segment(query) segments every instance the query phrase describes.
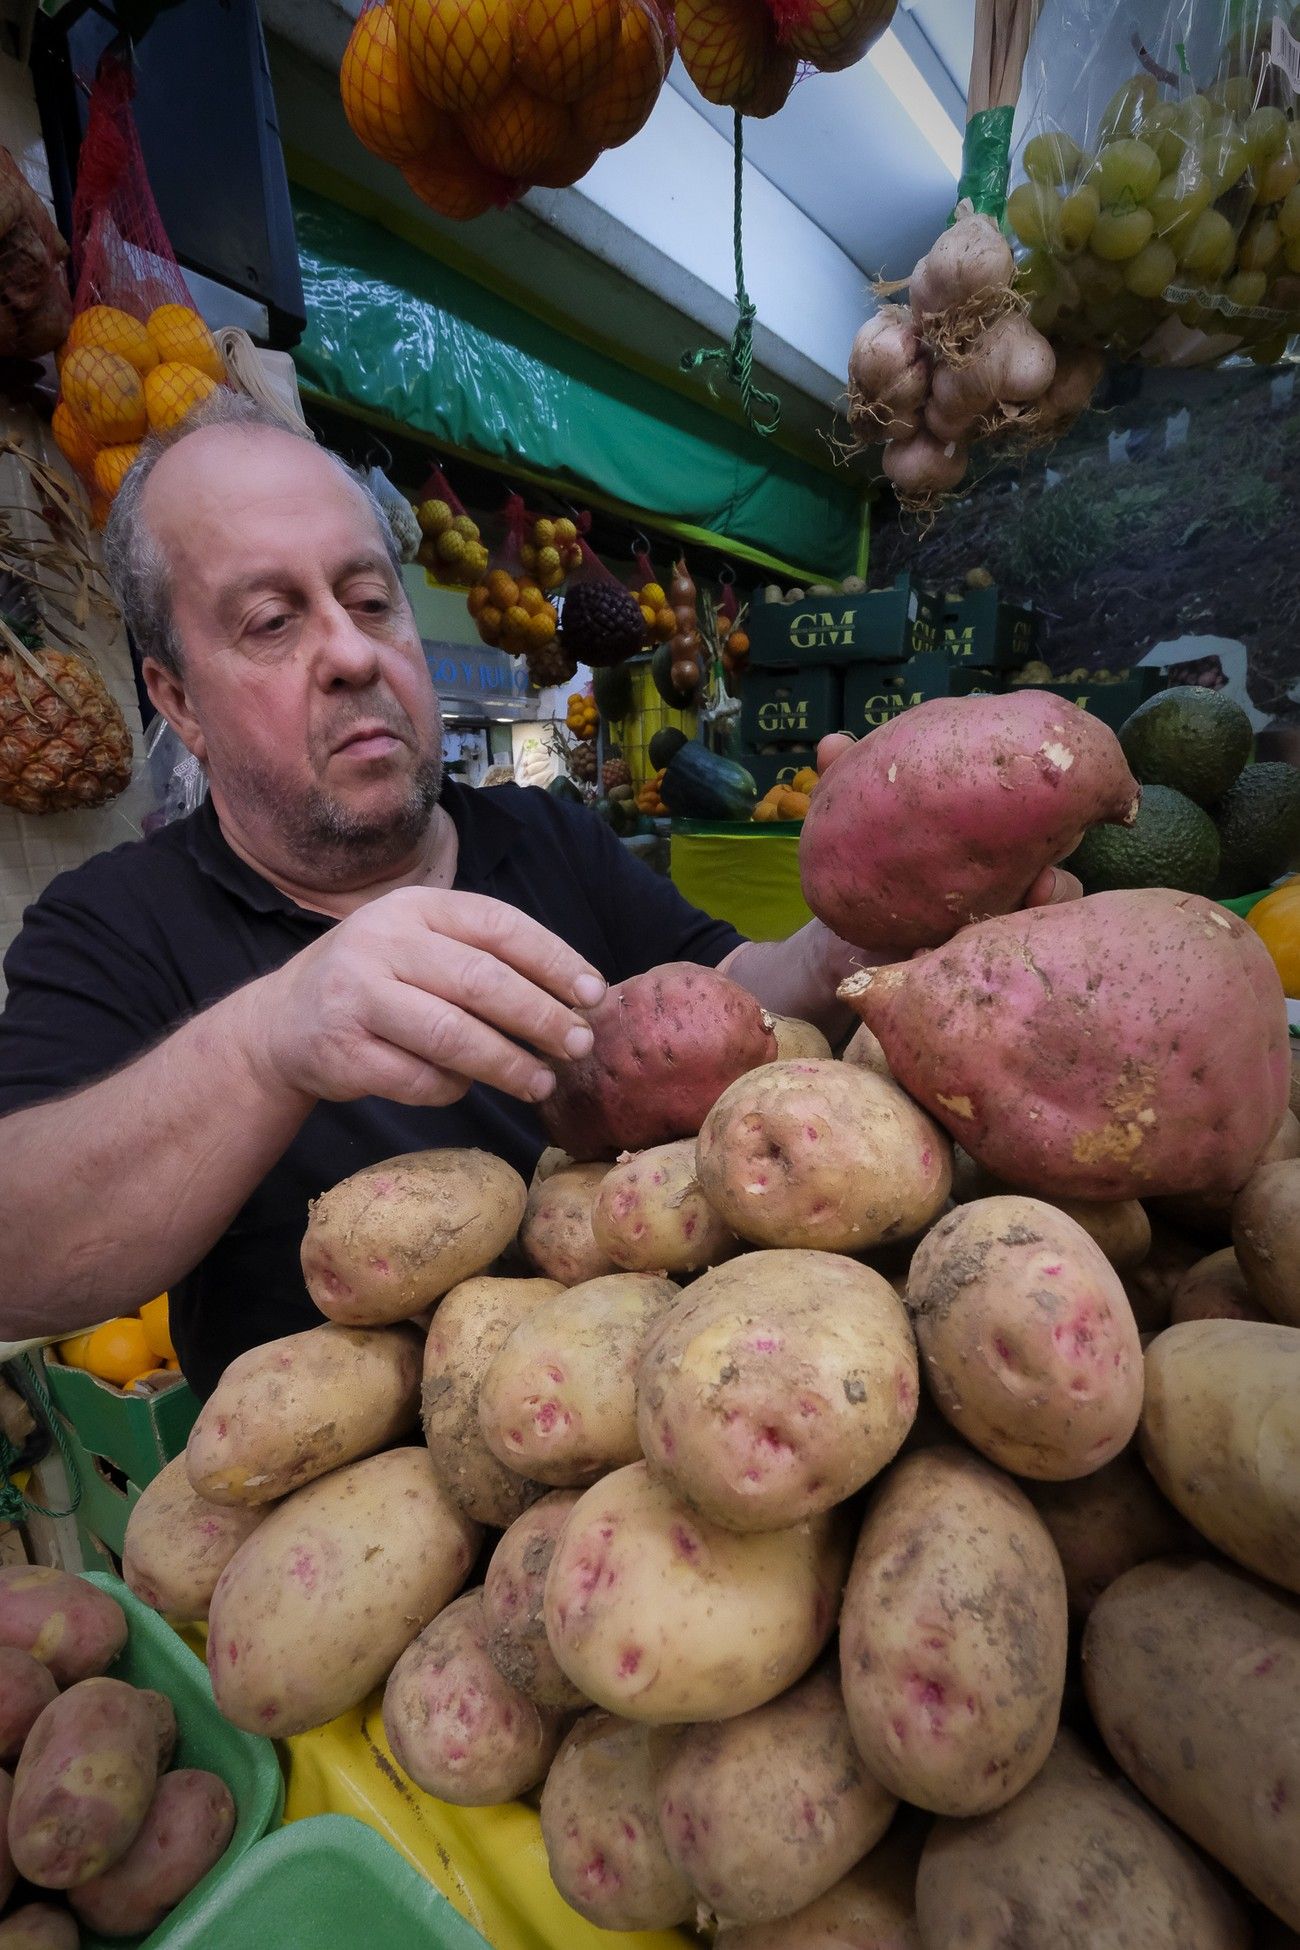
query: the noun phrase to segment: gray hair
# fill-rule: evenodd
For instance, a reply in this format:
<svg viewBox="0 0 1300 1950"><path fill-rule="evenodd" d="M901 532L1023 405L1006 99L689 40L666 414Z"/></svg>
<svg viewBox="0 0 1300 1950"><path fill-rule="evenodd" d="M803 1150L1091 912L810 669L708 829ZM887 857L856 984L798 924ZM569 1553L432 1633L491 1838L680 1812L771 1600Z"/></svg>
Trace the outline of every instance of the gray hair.
<svg viewBox="0 0 1300 1950"><path fill-rule="evenodd" d="M104 536L105 563L126 622L142 658L151 658L175 678L181 676L183 647L174 620L170 571L164 552L144 519L142 505L147 482L161 457L194 432L210 426L269 429L316 444L311 433L245 395L221 387L191 411L174 433L146 437L138 457L115 494ZM322 451L366 498L393 568L400 578L400 557L393 531L384 509L364 478L324 447Z"/></svg>

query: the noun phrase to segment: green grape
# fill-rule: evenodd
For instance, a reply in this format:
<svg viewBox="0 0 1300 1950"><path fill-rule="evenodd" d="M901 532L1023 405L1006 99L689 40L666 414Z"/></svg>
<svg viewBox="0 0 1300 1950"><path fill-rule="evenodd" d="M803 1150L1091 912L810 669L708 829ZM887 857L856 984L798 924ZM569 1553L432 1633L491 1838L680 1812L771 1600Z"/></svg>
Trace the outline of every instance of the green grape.
<svg viewBox="0 0 1300 1950"><path fill-rule="evenodd" d="M1283 262L1287 271L1293 274L1300 274L1300 234L1287 240L1283 252Z"/></svg>
<svg viewBox="0 0 1300 1950"><path fill-rule="evenodd" d="M1250 76L1237 74L1217 81L1206 92L1206 98L1231 114L1243 119L1250 113L1254 99L1254 88Z"/></svg>
<svg viewBox="0 0 1300 1950"><path fill-rule="evenodd" d="M1250 165L1250 154L1243 136L1227 129L1212 134L1201 147L1202 167L1212 183L1215 200L1221 197L1241 179Z"/></svg>
<svg viewBox="0 0 1300 1950"><path fill-rule="evenodd" d="M1166 174L1177 170L1194 144L1187 132L1178 126L1174 119L1177 111L1170 106L1164 110L1165 119L1155 130L1144 136L1157 155L1162 172Z"/></svg>
<svg viewBox="0 0 1300 1950"><path fill-rule="evenodd" d="M1143 126L1152 109L1157 105L1157 84L1153 77L1143 74L1128 79L1114 94L1103 113L1099 127L1099 140L1103 143L1136 134Z"/></svg>
<svg viewBox="0 0 1300 1950"><path fill-rule="evenodd" d="M1071 273L1084 304L1096 304L1118 296L1123 287L1123 272L1118 264L1102 260L1089 251L1072 261Z"/></svg>
<svg viewBox="0 0 1300 1950"><path fill-rule="evenodd" d="M1052 256L1038 249L1030 249L1028 256L1018 265L1014 281L1016 289L1031 300L1052 295L1058 290L1057 262Z"/></svg>
<svg viewBox="0 0 1300 1950"><path fill-rule="evenodd" d="M1040 183L1026 181L1011 192L1006 204L1006 217L1020 242L1031 248L1053 250L1061 248L1060 217L1060 200L1053 190Z"/></svg>
<svg viewBox="0 0 1300 1950"><path fill-rule="evenodd" d="M1090 241L1091 250L1099 257L1109 261L1122 261L1135 257L1150 239L1154 228L1154 221L1149 210L1143 207L1125 212L1103 211L1094 225Z"/></svg>
<svg viewBox="0 0 1300 1950"><path fill-rule="evenodd" d="M1170 125L1189 141L1198 142L1203 140L1211 126L1222 120L1222 114L1218 107L1205 96L1197 94L1184 98L1175 106Z"/></svg>
<svg viewBox="0 0 1300 1950"><path fill-rule="evenodd" d="M1240 270L1230 279L1226 287L1226 295L1232 303L1249 308L1259 305L1263 299L1267 288L1267 278L1263 270Z"/></svg>
<svg viewBox="0 0 1300 1950"><path fill-rule="evenodd" d="M1224 276L1234 261L1236 241L1232 227L1219 211L1211 209L1203 212L1196 220L1178 254L1180 264L1188 270L1212 278Z"/></svg>
<svg viewBox="0 0 1300 1950"><path fill-rule="evenodd" d="M1124 283L1129 292L1143 299L1154 299L1160 296L1176 274L1177 260L1173 247L1162 239L1152 238L1124 267Z"/></svg>
<svg viewBox="0 0 1300 1950"><path fill-rule="evenodd" d="M1300 237L1300 184L1288 192L1277 214L1276 222L1283 239L1289 244L1292 240Z"/></svg>
<svg viewBox="0 0 1300 1950"><path fill-rule="evenodd" d="M1062 199L1059 211L1060 234L1064 248L1071 253L1081 250L1087 243L1100 211L1100 197L1094 184L1085 182Z"/></svg>
<svg viewBox="0 0 1300 1950"><path fill-rule="evenodd" d="M1054 330L1062 309L1061 300L1052 293L1034 298L1029 306L1028 314L1029 322L1046 337Z"/></svg>
<svg viewBox="0 0 1300 1950"><path fill-rule="evenodd" d="M1146 201L1160 182L1161 172L1158 155L1147 143L1132 138L1114 140L1099 150L1091 179L1097 188L1103 209L1130 210Z"/></svg>
<svg viewBox="0 0 1300 1950"><path fill-rule="evenodd" d="M1277 223L1269 218L1256 218L1242 235L1237 252L1238 269L1246 272L1265 271L1279 254L1283 240Z"/></svg>
<svg viewBox="0 0 1300 1950"><path fill-rule="evenodd" d="M1070 135L1052 132L1035 136L1026 143L1022 159L1025 174L1032 181L1053 188L1064 186L1077 178L1088 161L1086 154Z"/></svg>
<svg viewBox="0 0 1300 1950"><path fill-rule="evenodd" d="M1255 109L1245 117L1242 128L1242 136L1253 164L1266 163L1281 155L1287 145L1290 124L1281 108L1266 106Z"/></svg>
<svg viewBox="0 0 1300 1950"><path fill-rule="evenodd" d="M1189 158L1184 168L1161 179L1156 189L1147 200L1147 206L1152 214L1157 236L1172 232L1181 223L1191 223L1213 201L1213 186L1195 162Z"/></svg>
<svg viewBox="0 0 1300 1950"><path fill-rule="evenodd" d="M1257 172L1258 179L1255 197L1256 207L1266 207L1283 200L1300 180L1300 160L1293 155L1289 147L1285 153L1274 157Z"/></svg>

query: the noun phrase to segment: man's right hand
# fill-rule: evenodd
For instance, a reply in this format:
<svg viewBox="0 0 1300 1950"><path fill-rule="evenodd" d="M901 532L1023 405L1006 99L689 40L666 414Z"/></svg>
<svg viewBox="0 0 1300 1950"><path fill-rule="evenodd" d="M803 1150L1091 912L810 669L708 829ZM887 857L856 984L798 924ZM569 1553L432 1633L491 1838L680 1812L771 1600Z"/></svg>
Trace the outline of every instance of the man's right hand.
<svg viewBox="0 0 1300 1950"><path fill-rule="evenodd" d="M578 1011L598 1002L607 984L585 959L541 925L506 904L465 892L406 888L369 902L279 969L243 990L253 1064L264 1077L310 1098L344 1102L372 1094L410 1105L443 1105L459 1100L476 1080L525 1101L541 1101L554 1087L553 1073L537 1055L562 1060L587 1053L593 1033Z"/></svg>

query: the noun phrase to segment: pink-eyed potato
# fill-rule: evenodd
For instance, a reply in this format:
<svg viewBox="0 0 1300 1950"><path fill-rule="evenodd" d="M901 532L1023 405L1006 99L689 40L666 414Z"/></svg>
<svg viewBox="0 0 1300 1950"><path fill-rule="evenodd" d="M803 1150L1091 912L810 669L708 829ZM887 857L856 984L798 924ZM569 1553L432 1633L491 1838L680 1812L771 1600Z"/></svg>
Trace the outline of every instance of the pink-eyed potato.
<svg viewBox="0 0 1300 1950"><path fill-rule="evenodd" d="M184 1453L170 1461L145 1487L128 1518L122 1555L122 1575L129 1588L150 1608L182 1622L205 1621L218 1577L238 1548L259 1525L270 1508L265 1504L230 1505L214 1502L198 1494L190 1484Z"/></svg>
<svg viewBox="0 0 1300 1950"><path fill-rule="evenodd" d="M0 1568L0 1644L24 1650L47 1666L60 1688L106 1671L121 1650L127 1639L127 1621L120 1605L107 1593L72 1574L43 1565L25 1564Z"/></svg>
<svg viewBox="0 0 1300 1950"><path fill-rule="evenodd" d="M488 1654L502 1676L537 1704L555 1708L575 1708L585 1704L584 1697L565 1676L555 1660L546 1635L544 1611L545 1581L558 1539L580 1495L577 1491L553 1491L539 1500L512 1523L497 1543L486 1573L482 1599Z"/></svg>
<svg viewBox="0 0 1300 1950"><path fill-rule="evenodd" d="M1137 1325L1118 1275L1089 1235L1056 1207L1035 1199L1007 1194L955 1207L919 1243L909 1270L907 1302L924 1362L929 1391L956 1431L993 1462L1017 1475L1058 1480L1087 1474L1112 1459L1132 1439L1142 1407L1143 1363Z"/></svg>
<svg viewBox="0 0 1300 1950"><path fill-rule="evenodd" d="M479 1393L479 1423L484 1440L497 1459L520 1474L556 1487L582 1487L607 1471L640 1457L634 1377L646 1338L679 1294L675 1283L654 1274L621 1272L583 1283L544 1301L516 1327L486 1370Z"/></svg>
<svg viewBox="0 0 1300 1950"><path fill-rule="evenodd" d="M465 1593L437 1615L401 1654L388 1680L383 1699L383 1725L396 1761L417 1785L442 1800L463 1806L498 1805L528 1791L543 1780L558 1747L564 1719L560 1713L540 1706L504 1679L488 1655L481 1587Z"/></svg>
<svg viewBox="0 0 1300 1950"><path fill-rule="evenodd" d="M593 1228L593 1211L601 1185L610 1168L606 1162L563 1165L531 1187L519 1236L519 1247L527 1263L539 1273L569 1287L617 1270L618 1264L596 1240Z"/></svg>
<svg viewBox="0 0 1300 1950"><path fill-rule="evenodd" d="M917 1411L917 1351L904 1306L886 1279L850 1258L828 1253L767 1250L706 1273L687 1289L648 1340L637 1375L637 1422L643 1452L653 1472L710 1521L737 1531L775 1531L840 1504L885 1466L898 1450Z"/></svg>
<svg viewBox="0 0 1300 1950"><path fill-rule="evenodd" d="M181 1769L161 1777L141 1826L127 1851L107 1871L70 1891L71 1906L84 1927L101 1936L116 1938L151 1933L225 1853L235 1828L235 1801L227 1784L218 1775L202 1769Z"/></svg>
<svg viewBox="0 0 1300 1950"><path fill-rule="evenodd" d="M611 987L587 1017L596 1039L588 1056L556 1066L556 1088L540 1107L541 1120L551 1140L578 1159L608 1158L696 1134L713 1102L736 1077L775 1058L776 1042L771 1019L751 994L713 969L685 962L669 962Z"/></svg>
<svg viewBox="0 0 1300 1950"><path fill-rule="evenodd" d="M1234 1201L1252 1183L1249 1178L1237 1193L1225 1190L1153 1200L1153 1213L1213 1244L1226 1244L1230 1239ZM1256 1161L1251 1178L1268 1165L1300 1158L1300 1121L1288 1107L1274 1133Z"/></svg>
<svg viewBox="0 0 1300 1950"><path fill-rule="evenodd" d="M739 1241L729 1227L715 1213L700 1188L696 1170L696 1143L690 1139L648 1149L618 1162L601 1182L592 1211L592 1229L599 1248L619 1266L631 1270L686 1273L719 1263L739 1251Z"/></svg>
<svg viewBox="0 0 1300 1950"><path fill-rule="evenodd" d="M921 1232L943 1208L951 1185L951 1147L944 1133L898 1086L870 1071L838 1062L805 1060L769 1065L738 1080L721 1096L702 1125L697 1148L697 1176L709 1204L740 1237L762 1246L858 1252Z"/></svg>
<svg viewBox="0 0 1300 1950"><path fill-rule="evenodd" d="M1203 1242L1173 1228L1158 1218L1150 1220L1151 1248L1140 1264L1123 1275L1123 1282L1141 1334L1149 1334L1158 1331L1169 1323L1173 1298L1185 1276L1204 1256Z"/></svg>
<svg viewBox="0 0 1300 1950"><path fill-rule="evenodd" d="M178 1738L178 1725L174 1706L168 1696L155 1689L141 1687L140 1694L148 1705L153 1718L157 1770L160 1776L171 1766Z"/></svg>
<svg viewBox="0 0 1300 1950"><path fill-rule="evenodd" d="M0 1950L79 1950L81 1938L76 1920L70 1911L42 1901L24 1904L0 1920Z"/></svg>
<svg viewBox="0 0 1300 1950"><path fill-rule="evenodd" d="M463 1280L485 1271L513 1240L523 1215L527 1196L523 1179L504 1160L482 1150L447 1147L405 1153L356 1172L311 1202L301 1253L303 1274L310 1296L326 1317L345 1326L378 1326L417 1316Z"/></svg>
<svg viewBox="0 0 1300 1950"><path fill-rule="evenodd" d="M715 1940L716 1950L924 1950L916 1921L914 1892L919 1844L915 1833L900 1834L897 1823L890 1834L829 1890L794 1913L776 1921L722 1927Z"/></svg>
<svg viewBox="0 0 1300 1950"><path fill-rule="evenodd" d="M1064 1213L1087 1232L1119 1273L1130 1274L1145 1261L1152 1247L1152 1225L1144 1206L1136 1199L1099 1201L1054 1197L1046 1201ZM1016 1192L1017 1188L1001 1180L978 1164L959 1146L954 1148L953 1199L957 1204Z"/></svg>
<svg viewBox="0 0 1300 1950"><path fill-rule="evenodd" d="M814 1025L801 1019L777 1016L771 1018L777 1047L775 1057L777 1061L804 1058L829 1059L833 1054L831 1046L823 1032Z"/></svg>
<svg viewBox="0 0 1300 1950"><path fill-rule="evenodd" d="M7 1905L17 1880L17 1871L12 1860L8 1837L8 1821L14 1787L13 1776L8 1772L0 1769L0 1911Z"/></svg>
<svg viewBox="0 0 1300 1950"><path fill-rule="evenodd" d="M565 1526L548 1572L544 1603L548 1640L562 1670L586 1697L624 1717L660 1723L729 1718L774 1697L796 1681L815 1661L834 1629L850 1539L840 1512L815 1518L780 1532L740 1535L711 1524L638 1463L612 1473L584 1493Z"/></svg>
<svg viewBox="0 0 1300 1950"><path fill-rule="evenodd" d="M58 1687L48 1668L30 1654L15 1647L0 1645L0 1762L7 1766L16 1760L35 1720L58 1692Z"/></svg>
<svg viewBox="0 0 1300 1950"><path fill-rule="evenodd" d="M1160 1492L1133 1445L1095 1473L1068 1481L1032 1482L1027 1491L1057 1550L1065 1576L1068 1604L1072 1617L1086 1618L1103 1591L1129 1568L1152 1559L1195 1547L1195 1533Z"/></svg>
<svg viewBox="0 0 1300 1950"><path fill-rule="evenodd" d="M1300 1592L1300 1335L1293 1327L1228 1319L1202 1319L1167 1328L1146 1350L1146 1388L1140 1434L1142 1457L1162 1491L1196 1530L1229 1556L1289 1591Z"/></svg>
<svg viewBox="0 0 1300 1950"><path fill-rule="evenodd" d="M418 1420L422 1343L417 1331L407 1326L356 1328L329 1323L255 1346L237 1357L223 1373L192 1428L186 1448L187 1475L197 1496L222 1505L259 1505L276 1501L321 1475L409 1436Z"/></svg>
<svg viewBox="0 0 1300 1950"><path fill-rule="evenodd" d="M425 1346L421 1410L424 1433L435 1473L456 1505L477 1522L504 1529L542 1493L540 1485L523 1478L495 1458L480 1432L478 1406L482 1377L515 1328L541 1304L564 1290L557 1280L483 1276L462 1283L444 1298L431 1321Z"/></svg>
<svg viewBox="0 0 1300 1950"><path fill-rule="evenodd" d="M917 1914L926 1950L1002 1950L1011 1940L1060 1950L1250 1950L1252 1936L1245 1910L1190 1846L1149 1808L1124 1780L1103 1769L1076 1737L1062 1730L1042 1770L1009 1805L970 1821L938 1820L925 1843L917 1880Z"/></svg>
<svg viewBox="0 0 1300 1950"><path fill-rule="evenodd" d="M277 1506L230 1560L217 1583L210 1607L207 1660L217 1707L236 1727L277 1738L323 1724L363 1699L427 1622L446 1606L464 1583L477 1552L480 1530L451 1502L423 1448L401 1448L350 1464L306 1486Z"/></svg>
<svg viewBox="0 0 1300 1950"><path fill-rule="evenodd" d="M1067 1610L1064 1574L1049 1534L1024 1494L1008 1477L968 1451L950 1447L921 1450L897 1462L883 1479L868 1508L844 1595L840 1637L841 1677L850 1726L869 1772L894 1794L934 1813L968 1817L1004 1805L1030 1781L1047 1756L1057 1729L1066 1670Z"/></svg>
<svg viewBox="0 0 1300 1950"><path fill-rule="evenodd" d="M564 1900L591 1923L610 1931L669 1929L693 1916L695 1904L689 1885L670 1860L657 1824L648 1727L604 1712L584 1714L567 1733L543 1786L540 1807L541 1829L552 1879Z"/></svg>
<svg viewBox="0 0 1300 1950"><path fill-rule="evenodd" d="M1254 1173L1232 1203L1232 1237L1237 1257L1255 1299L1276 1322L1300 1328L1300 1159L1269 1163Z"/></svg>
<svg viewBox="0 0 1300 1950"><path fill-rule="evenodd" d="M1182 1192L1234 1191L1245 1182L1286 1109L1289 1069L1286 1006L1277 970L1258 936L1238 917L1210 900L1161 888L1109 892L992 919L966 928L943 947L901 963L853 974L838 991L878 1034L898 1081L987 1169L1033 1195L1105 1200Z"/></svg>
<svg viewBox="0 0 1300 1950"><path fill-rule="evenodd" d="M842 939L860 947L911 950L938 946L966 924L1019 907L1040 872L1064 858L1094 823L1133 824L1141 795L1113 731L1082 709L1049 693L1025 689L1010 694L929 700L897 716L842 754L820 784L803 826L799 846L800 879L809 909Z"/></svg>
<svg viewBox="0 0 1300 1950"><path fill-rule="evenodd" d="M113 1678L93 1677L72 1685L45 1708L29 1735L15 1773L8 1827L11 1856L20 1875L43 1888L65 1889L91 1880L125 1854L143 1821L154 1792L158 1774L156 1720L149 1701L133 1687Z"/></svg>
<svg viewBox="0 0 1300 1950"><path fill-rule="evenodd" d="M1168 1322L1173 1325L1196 1319L1223 1318L1262 1322L1272 1318L1255 1300L1234 1248L1229 1246L1198 1260L1183 1276L1174 1291Z"/></svg>
<svg viewBox="0 0 1300 1950"><path fill-rule="evenodd" d="M760 1922L788 1915L828 1891L882 1837L894 1814L897 1800L870 1777L853 1743L833 1661L821 1665L782 1697L731 1720L654 1731L651 1742L660 1830L671 1860L690 1884L702 1909L726 1923Z"/></svg>
<svg viewBox="0 0 1300 1950"><path fill-rule="evenodd" d="M1230 1565L1182 1558L1145 1563L1121 1576L1097 1601L1083 1635L1083 1671L1090 1710L1111 1755L1141 1794L1187 1838L1209 1853L1285 1923L1300 1929L1300 1603Z"/></svg>

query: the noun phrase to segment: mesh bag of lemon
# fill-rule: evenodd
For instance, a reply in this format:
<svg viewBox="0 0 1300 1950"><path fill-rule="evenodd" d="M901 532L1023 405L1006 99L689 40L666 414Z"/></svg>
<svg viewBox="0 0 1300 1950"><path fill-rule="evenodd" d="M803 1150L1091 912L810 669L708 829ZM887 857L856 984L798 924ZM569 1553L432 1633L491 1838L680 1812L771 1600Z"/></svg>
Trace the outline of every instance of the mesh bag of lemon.
<svg viewBox="0 0 1300 1950"><path fill-rule="evenodd" d="M73 255L77 273L72 324L57 357L61 388L51 427L56 444L90 489L92 512L100 525L146 434L168 434L227 378L219 349L196 308L170 245L149 186L131 108L132 82L127 65L110 54L104 57L91 92L87 130L81 149L73 214Z"/></svg>
<svg viewBox="0 0 1300 1950"><path fill-rule="evenodd" d="M422 537L416 559L436 582L468 587L482 580L489 570L489 553L482 541L478 523L468 514L442 469L435 464L418 495L415 510Z"/></svg>
<svg viewBox="0 0 1300 1950"><path fill-rule="evenodd" d="M1046 0L1028 54L1013 138L1014 172L1005 218L1023 253L1017 278L1035 324L1058 342L1090 345L1146 364L1210 364L1238 350L1271 364L1300 325L1300 9L1280 0L1166 0L1144 9L1139 36L1129 0Z"/></svg>
<svg viewBox="0 0 1300 1950"><path fill-rule="evenodd" d="M490 557L488 571L471 584L466 602L482 642L525 659L535 689L566 682L576 674L577 661L558 640L559 617L558 594L568 573L581 559L578 522L568 516L556 519L531 513L520 495L511 493L503 511L503 535Z"/></svg>

